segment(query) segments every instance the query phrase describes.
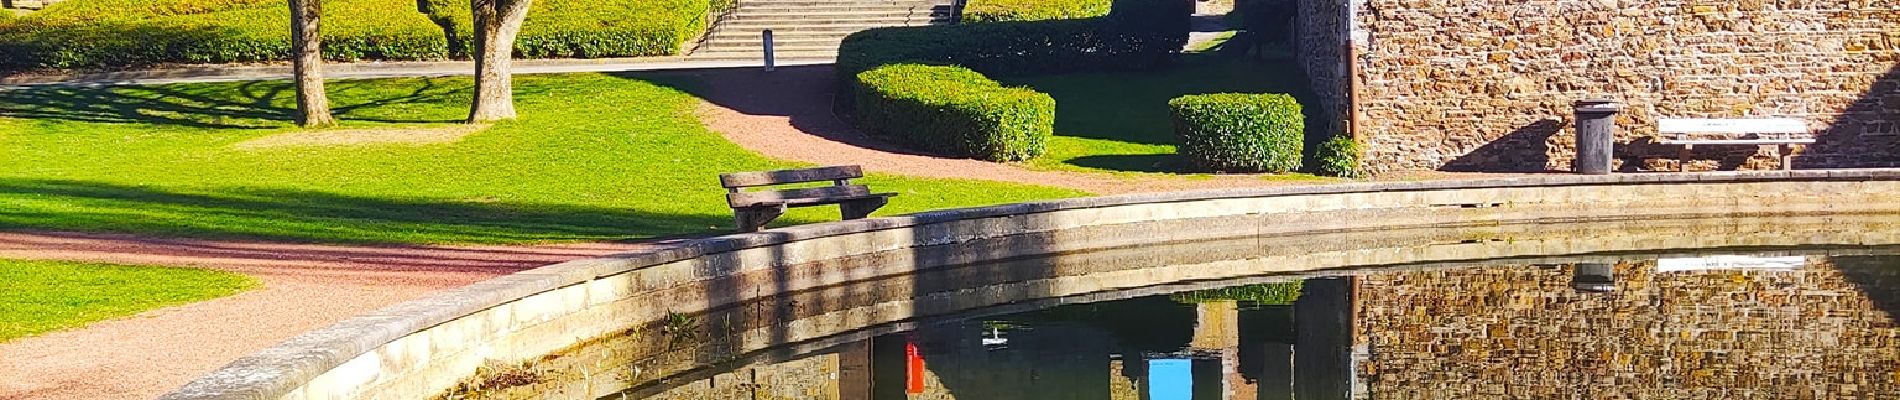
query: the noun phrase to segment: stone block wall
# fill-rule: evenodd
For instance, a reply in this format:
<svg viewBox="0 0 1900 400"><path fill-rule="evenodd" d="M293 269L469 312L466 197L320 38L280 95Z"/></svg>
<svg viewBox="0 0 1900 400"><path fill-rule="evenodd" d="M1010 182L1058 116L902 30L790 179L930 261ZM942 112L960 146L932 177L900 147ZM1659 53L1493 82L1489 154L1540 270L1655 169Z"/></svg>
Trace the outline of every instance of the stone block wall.
<svg viewBox="0 0 1900 400"><path fill-rule="evenodd" d="M1575 150L1571 105L1577 99L1605 97L1624 101L1629 110L1619 117L1617 162L1622 170L1674 169L1677 147L1654 144L1658 117L1701 118L1786 117L1808 119L1820 141L1793 160L1796 168L1865 167L1900 164L1900 55L1900 0L1368 0L1352 14L1365 36L1354 41L1360 52L1359 129L1370 171L1435 170L1519 171L1568 169ZM1779 167L1771 151L1750 146L1698 148L1690 169L1759 169ZM1320 65L1308 67L1318 91L1325 95L1341 84ZM1325 49L1301 47L1303 59L1318 65L1337 57ZM1309 0L1301 9L1336 7L1342 0ZM1306 22L1321 27L1335 23L1322 12Z"/></svg>
<svg viewBox="0 0 1900 400"><path fill-rule="evenodd" d="M1309 121L1309 123L1342 124L1332 125L1328 132L1338 132L1349 114L1348 79L1349 71L1345 53L1350 25L1348 9L1352 0L1298 0L1294 43L1298 64L1307 77L1320 104L1308 104L1304 106L1320 108L1327 117L1321 121Z"/></svg>

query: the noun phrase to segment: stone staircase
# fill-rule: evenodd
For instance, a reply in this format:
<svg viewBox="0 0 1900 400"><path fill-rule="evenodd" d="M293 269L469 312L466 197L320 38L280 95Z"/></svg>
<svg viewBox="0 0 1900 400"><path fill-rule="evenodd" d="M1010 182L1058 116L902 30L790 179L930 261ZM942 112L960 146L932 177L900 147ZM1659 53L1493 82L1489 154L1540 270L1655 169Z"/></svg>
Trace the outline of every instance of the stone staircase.
<svg viewBox="0 0 1900 400"><path fill-rule="evenodd" d="M773 29L776 59L780 61L811 61L828 62L836 59L839 42L849 34L872 28L894 26L914 26L952 23L953 13L951 0L738 0L736 8L713 28L686 57L690 60L719 61L761 61L763 56L761 31Z"/></svg>

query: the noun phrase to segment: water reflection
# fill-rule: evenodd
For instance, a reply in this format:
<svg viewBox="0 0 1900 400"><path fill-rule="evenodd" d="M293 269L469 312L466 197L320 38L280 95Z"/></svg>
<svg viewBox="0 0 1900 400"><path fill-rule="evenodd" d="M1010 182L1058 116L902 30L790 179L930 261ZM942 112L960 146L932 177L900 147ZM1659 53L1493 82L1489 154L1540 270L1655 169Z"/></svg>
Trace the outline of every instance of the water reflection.
<svg viewBox="0 0 1900 400"><path fill-rule="evenodd" d="M1595 399L1599 398L1798 399L1889 398L1900 394L1900 335L1891 313L1900 302L1900 259L1893 256L1756 256L1685 257L1614 262L1417 268L1359 271L1345 275L1057 307L1006 315L930 323L846 343L789 361L733 367L708 377L641 394L650 399L750 398L759 399L1141 399Z"/></svg>

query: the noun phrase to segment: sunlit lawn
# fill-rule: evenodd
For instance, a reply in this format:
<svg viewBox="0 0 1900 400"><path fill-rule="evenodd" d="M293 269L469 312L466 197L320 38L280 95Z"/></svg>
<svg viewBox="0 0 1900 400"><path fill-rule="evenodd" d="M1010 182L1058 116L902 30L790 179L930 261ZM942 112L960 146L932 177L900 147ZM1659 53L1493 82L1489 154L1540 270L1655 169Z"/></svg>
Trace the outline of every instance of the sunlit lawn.
<svg viewBox="0 0 1900 400"><path fill-rule="evenodd" d="M69 262L0 260L0 342L83 325L88 323L136 314L143 311L230 295L255 286L254 279L234 273L195 269L115 265Z"/></svg>
<svg viewBox="0 0 1900 400"><path fill-rule="evenodd" d="M676 88L694 81L652 81L633 76L581 74L517 77L521 120L498 124L454 142L431 144L337 144L252 148L242 143L298 130L288 126L291 93L286 82L213 83L108 88L38 88L0 92L0 204L0 229L117 232L172 236L370 243L509 243L612 240L729 232L732 222L716 177L718 173L795 167L747 152L702 127L692 113L697 99ZM330 94L343 124L337 131L451 126L466 113L470 81L466 78L420 78L332 82ZM988 182L876 176L864 180L878 190L903 193L882 214L1084 195L1070 190ZM835 207L794 211L787 224L837 218Z"/></svg>

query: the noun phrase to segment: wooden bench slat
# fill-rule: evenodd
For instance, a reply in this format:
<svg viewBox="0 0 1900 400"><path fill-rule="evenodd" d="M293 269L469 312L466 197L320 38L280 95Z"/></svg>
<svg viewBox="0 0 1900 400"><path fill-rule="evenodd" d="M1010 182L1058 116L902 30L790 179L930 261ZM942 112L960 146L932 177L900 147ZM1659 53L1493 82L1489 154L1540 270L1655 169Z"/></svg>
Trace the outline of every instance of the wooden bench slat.
<svg viewBox="0 0 1900 400"><path fill-rule="evenodd" d="M1806 134L1810 132L1807 122L1801 119L1783 118L1714 119L1666 118L1658 119L1657 126L1661 133L1701 133L1724 134Z"/></svg>
<svg viewBox="0 0 1900 400"><path fill-rule="evenodd" d="M1810 138L1764 139L1695 139L1691 140L1665 139L1658 140L1658 144L1673 145L1763 145L1786 144L1811 144L1816 143L1816 139Z"/></svg>
<svg viewBox="0 0 1900 400"><path fill-rule="evenodd" d="M869 188L863 185L844 185L794 189L728 193L729 204L733 207L751 207L760 205L779 204L791 204L795 202L819 202L830 199L865 197L871 194Z"/></svg>
<svg viewBox="0 0 1900 400"><path fill-rule="evenodd" d="M720 176L722 186L726 188L741 188L793 183L830 181L854 179L863 177L862 167L853 165L774 171L748 172L727 173Z"/></svg>

